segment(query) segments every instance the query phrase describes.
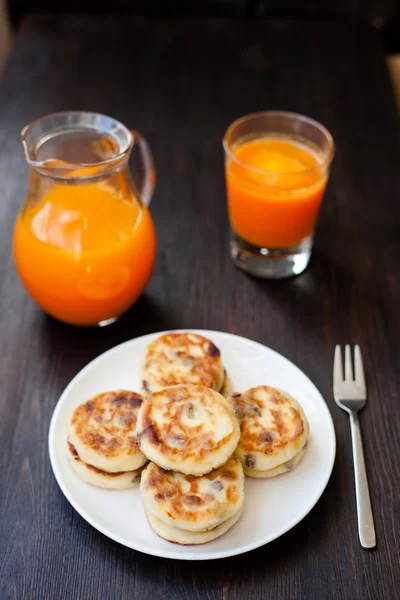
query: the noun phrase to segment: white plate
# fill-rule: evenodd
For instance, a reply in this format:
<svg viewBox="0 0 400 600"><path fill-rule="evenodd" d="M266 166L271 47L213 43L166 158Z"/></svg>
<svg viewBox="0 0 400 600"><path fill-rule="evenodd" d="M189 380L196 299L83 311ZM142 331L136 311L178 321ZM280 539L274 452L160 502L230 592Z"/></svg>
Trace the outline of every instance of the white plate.
<svg viewBox="0 0 400 600"><path fill-rule="evenodd" d="M239 522L226 534L214 541L200 546L180 546L163 540L152 531L146 520L138 487L132 490L112 491L93 487L80 480L69 465L66 446L67 422L75 407L95 394L108 390L124 388L140 391L140 364L146 345L162 333L149 334L124 343L104 353L87 365L69 384L58 401L52 417L49 433L49 448L51 464L59 486L70 503L85 520L108 537L130 548L156 556L187 560L208 560L241 554L268 543L294 527L313 508L326 486L332 471L335 455L335 433L330 413L323 398L309 378L292 363L276 352L256 342L227 333L203 330L194 331L212 340L219 348L234 389L240 391L261 384L269 384L288 391L302 404L310 425L310 434L307 452L297 468L291 472L272 479L261 480L246 478L245 491L245 510Z"/></svg>

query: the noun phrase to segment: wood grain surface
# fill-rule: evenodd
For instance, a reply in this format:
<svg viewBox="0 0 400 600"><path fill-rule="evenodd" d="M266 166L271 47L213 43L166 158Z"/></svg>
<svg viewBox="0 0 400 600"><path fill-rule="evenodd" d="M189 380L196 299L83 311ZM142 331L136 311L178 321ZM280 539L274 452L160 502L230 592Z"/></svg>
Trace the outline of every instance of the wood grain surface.
<svg viewBox="0 0 400 600"><path fill-rule="evenodd" d="M164 21L110 17L31 17L20 30L1 90L0 103L0 466L0 600L192 599L197 600L395 600L399 592L400 401L399 396L400 281L399 272L400 162L396 109L381 50L373 31L357 25L325 25L296 22ZM325 397L334 418L337 436L337 457L331 481L317 505L301 523L278 540L246 555L208 563L180 562L150 557L113 543L88 525L71 507L59 489L50 468L47 447L48 428L53 408L68 381L93 358L116 344L145 333L176 327L217 329L243 335L266 344L291 359L310 376ZM67 327L45 316L27 296L14 269L11 251L12 226L25 194L28 172L19 143L19 132L26 123L51 111L82 108L107 113L146 135L153 150L158 177L152 208L160 246L155 271L144 297L116 324L102 330ZM250 111L279 108L305 113L323 122L333 134L338 148L319 224L314 254L308 270L296 279L279 282L258 281L235 269L229 255L221 138L231 120ZM334 343L360 343L368 379L369 403L361 417L378 543L372 552L363 551L358 542L348 417L333 403L331 375Z"/></svg>

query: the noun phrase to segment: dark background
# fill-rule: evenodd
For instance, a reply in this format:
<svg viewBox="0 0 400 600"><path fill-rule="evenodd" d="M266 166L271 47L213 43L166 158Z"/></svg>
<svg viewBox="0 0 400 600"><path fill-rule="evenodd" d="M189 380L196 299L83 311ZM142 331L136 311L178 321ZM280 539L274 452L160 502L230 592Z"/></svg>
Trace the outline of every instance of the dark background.
<svg viewBox="0 0 400 600"><path fill-rule="evenodd" d="M33 0L7 0L12 21L17 27L24 15L34 12L69 13L105 13L142 15L159 17L196 16L211 16L245 18L276 18L330 21L341 21L351 20L369 22L379 33L388 53L400 52L400 0L111 0Z"/></svg>

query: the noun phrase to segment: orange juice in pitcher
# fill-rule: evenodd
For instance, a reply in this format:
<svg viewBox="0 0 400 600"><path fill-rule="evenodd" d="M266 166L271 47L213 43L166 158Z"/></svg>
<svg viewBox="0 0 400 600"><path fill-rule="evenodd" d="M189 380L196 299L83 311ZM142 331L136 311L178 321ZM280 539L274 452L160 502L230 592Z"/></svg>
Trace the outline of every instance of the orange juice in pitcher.
<svg viewBox="0 0 400 600"><path fill-rule="evenodd" d="M114 119L93 113L72 112L53 114L38 120L24 129L21 135L26 157L31 170L27 198L17 219L14 234L14 257L21 280L33 299L49 314L62 321L77 325L101 325L114 321L134 303L143 291L150 277L155 260L156 242L154 227L148 208L154 184L155 174L150 152L144 139L138 132L131 132ZM127 164L131 151L136 145L139 151L141 172L140 195L133 182Z"/></svg>

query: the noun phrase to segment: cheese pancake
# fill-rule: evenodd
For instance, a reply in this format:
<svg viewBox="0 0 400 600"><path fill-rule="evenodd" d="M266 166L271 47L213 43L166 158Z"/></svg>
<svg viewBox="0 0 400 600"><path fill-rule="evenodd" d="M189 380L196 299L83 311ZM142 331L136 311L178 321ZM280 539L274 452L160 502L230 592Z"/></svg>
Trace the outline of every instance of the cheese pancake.
<svg viewBox="0 0 400 600"><path fill-rule="evenodd" d="M203 476L195 476L164 470L153 463L149 464L143 472L140 486L143 502L147 511L169 526L195 532L213 528L235 515L241 509L244 499L244 475L242 465L236 457L231 457L224 465Z"/></svg>
<svg viewBox="0 0 400 600"><path fill-rule="evenodd" d="M239 424L227 400L219 393L203 386L175 385L150 395L144 400L138 416L137 434L142 452L152 461L164 469L169 469L192 475L203 475L225 463L235 450L240 436Z"/></svg>
<svg viewBox="0 0 400 600"><path fill-rule="evenodd" d="M203 385L217 391L221 389L224 379L224 370L219 349L209 340L199 335L190 332L186 333L171 333L163 335L150 343L144 356L142 374L142 386L144 395L156 392L166 387L178 384L184 384Z"/></svg>
<svg viewBox="0 0 400 600"><path fill-rule="evenodd" d="M294 469L299 463L305 454L306 450L306 446L304 446L297 455L296 455L290 460L274 468L267 470L258 470L247 467L243 467L245 475L255 478L271 478L281 474L286 473Z"/></svg>
<svg viewBox="0 0 400 600"><path fill-rule="evenodd" d="M308 423L305 415L299 403L287 393L275 388L267 386L259 386L238 394L233 394L229 400L240 422L241 434L239 443L235 453L245 468L260 471L265 471L273 469L294 458L306 444L308 436Z"/></svg>
<svg viewBox="0 0 400 600"><path fill-rule="evenodd" d="M231 517L221 524L212 529L201 532L186 531L184 530L169 526L151 513L145 508L145 512L150 525L156 534L160 537L168 541L182 545L197 545L209 542L221 536L234 526L241 516L243 511L243 507L232 517Z"/></svg>
<svg viewBox="0 0 400 600"><path fill-rule="evenodd" d="M137 417L143 398L135 392L124 390L118 390L103 393L98 395L77 407L74 412L69 423L68 438L75 448L82 461L104 471L110 472L133 471L144 465L148 461L140 450L136 436Z"/></svg>
<svg viewBox="0 0 400 600"><path fill-rule="evenodd" d="M83 462L80 458L73 445L68 441L69 459L71 466L75 472L82 480L91 485L107 489L126 489L135 487L139 480L143 467L133 471L114 473L109 473L96 468Z"/></svg>

